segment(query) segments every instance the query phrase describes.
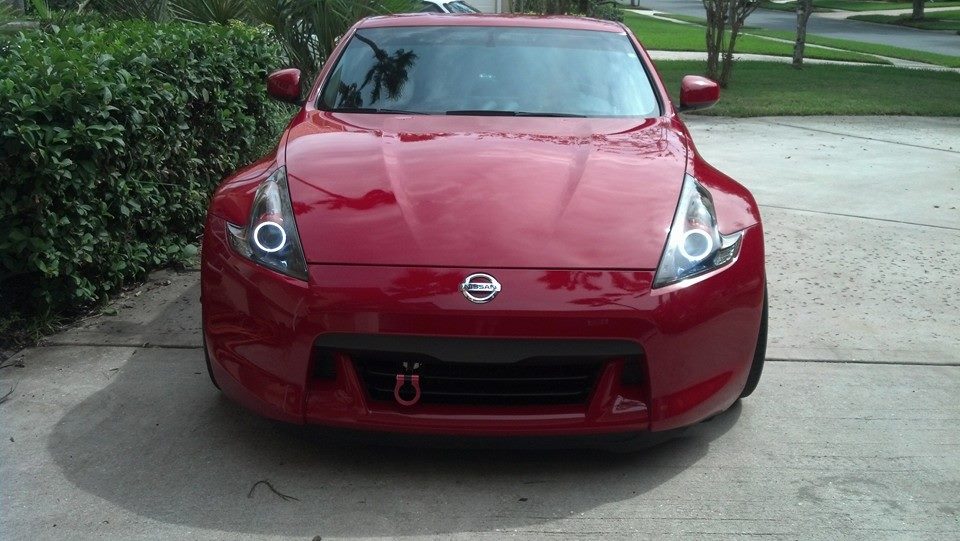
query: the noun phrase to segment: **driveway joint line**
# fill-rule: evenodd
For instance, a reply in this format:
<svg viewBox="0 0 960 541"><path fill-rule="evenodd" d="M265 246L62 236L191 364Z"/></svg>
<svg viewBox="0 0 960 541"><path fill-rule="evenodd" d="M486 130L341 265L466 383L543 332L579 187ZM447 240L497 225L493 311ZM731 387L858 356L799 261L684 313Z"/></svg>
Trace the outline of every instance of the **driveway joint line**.
<svg viewBox="0 0 960 541"><path fill-rule="evenodd" d="M900 366L955 367L960 367L960 362L940 362L942 363L921 361L917 362L887 361L855 360L831 359L801 359L771 358L767 357L764 362L789 363L817 363L840 364L879 365Z"/></svg>
<svg viewBox="0 0 960 541"><path fill-rule="evenodd" d="M960 150L954 150L920 145L883 139L859 135L854 135L846 133L804 126L800 126L782 122L770 121L768 119L767 123L797 129L853 138L904 146L929 150L938 151L956 154L960 154Z"/></svg>
<svg viewBox="0 0 960 541"><path fill-rule="evenodd" d="M851 218L875 221L879 221L905 225L942 229L952 231L960 231L960 227L955 227L939 225L927 224L898 220L886 218L874 217L826 211L821 211L774 205L764 204L760 204L760 208L769 208L827 215Z"/></svg>
<svg viewBox="0 0 960 541"><path fill-rule="evenodd" d="M103 347L124 348L147 349L173 349L196 350L203 349L202 345L153 344L149 343L129 344L124 344L101 342L72 342L44 341L35 347L68 347L72 346L87 347Z"/></svg>

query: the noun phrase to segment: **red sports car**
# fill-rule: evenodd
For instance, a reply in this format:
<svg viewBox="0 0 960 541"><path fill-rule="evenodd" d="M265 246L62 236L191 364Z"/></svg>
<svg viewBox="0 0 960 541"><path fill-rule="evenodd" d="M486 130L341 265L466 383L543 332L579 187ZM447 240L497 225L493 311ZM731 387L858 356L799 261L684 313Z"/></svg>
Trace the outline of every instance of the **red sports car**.
<svg viewBox="0 0 960 541"><path fill-rule="evenodd" d="M624 25L585 18L412 15L363 19L344 35L304 98L298 70L284 69L269 76L268 93L301 106L272 154L226 178L213 196L205 226L202 269L203 331L211 378L226 395L262 415L283 421L413 436L442 435L511 441L568 439L606 445L651 440L720 413L757 386L764 359L767 321L763 237L758 207L748 190L701 160L677 112L709 106L719 98L718 85L700 76L683 77L679 107L672 103L644 48Z"/></svg>

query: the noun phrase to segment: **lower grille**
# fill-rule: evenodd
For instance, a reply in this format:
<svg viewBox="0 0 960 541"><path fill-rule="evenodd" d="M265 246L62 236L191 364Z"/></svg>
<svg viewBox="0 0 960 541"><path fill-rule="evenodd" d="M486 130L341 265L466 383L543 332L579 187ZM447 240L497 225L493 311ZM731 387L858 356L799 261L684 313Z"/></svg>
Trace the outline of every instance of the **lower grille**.
<svg viewBox="0 0 960 541"><path fill-rule="evenodd" d="M393 401L396 375L404 372L403 363L421 363L416 373L420 375L421 402L437 404L530 405L575 404L585 402L589 396L602 364L601 360L540 357L509 364L474 364L441 362L426 356L405 354L395 356L378 352L374 354L352 354L354 362L371 398L375 400Z"/></svg>
<svg viewBox="0 0 960 541"><path fill-rule="evenodd" d="M583 404L588 400L604 365L612 359L625 359L637 369L637 381L627 380L628 373L624 372L624 384L639 384L642 349L636 342L620 340L551 339L547 340L420 336L405 335L332 333L318 336L314 345L315 359L332 359L341 354L351 359L368 395L374 401L395 401L394 392L398 375L406 372L404 366L419 366L411 372L419 375L420 403L505 406L532 405Z"/></svg>

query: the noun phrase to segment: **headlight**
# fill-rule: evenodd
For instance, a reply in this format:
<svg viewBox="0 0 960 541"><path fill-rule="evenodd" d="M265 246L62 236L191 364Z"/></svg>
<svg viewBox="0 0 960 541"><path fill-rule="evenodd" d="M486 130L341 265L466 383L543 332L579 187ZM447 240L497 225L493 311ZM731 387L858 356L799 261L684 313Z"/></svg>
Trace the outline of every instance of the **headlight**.
<svg viewBox="0 0 960 541"><path fill-rule="evenodd" d="M289 191L284 167L281 167L260 184L255 195L247 225L242 227L227 223L227 234L233 248L240 254L257 263L292 277L302 280L307 280L307 268L293 215Z"/></svg>
<svg viewBox="0 0 960 541"><path fill-rule="evenodd" d="M694 177L686 174L684 181L676 213L669 232L665 248L653 284L654 288L672 284L704 273L722 266L732 261L737 254L742 236L742 231L729 235L721 235L717 226L716 216L711 195Z"/></svg>

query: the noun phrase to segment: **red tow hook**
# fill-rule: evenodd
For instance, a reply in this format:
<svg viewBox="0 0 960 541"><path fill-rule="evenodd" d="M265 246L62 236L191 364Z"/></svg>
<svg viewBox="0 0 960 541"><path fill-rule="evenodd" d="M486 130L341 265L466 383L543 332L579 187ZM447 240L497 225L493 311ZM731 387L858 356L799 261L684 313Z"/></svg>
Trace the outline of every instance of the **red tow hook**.
<svg viewBox="0 0 960 541"><path fill-rule="evenodd" d="M421 397L419 374L400 373L396 375L396 382L394 390L394 398L401 406L411 406L417 404ZM413 367L414 371L419 368L419 363L415 363ZM404 369L409 370L409 364L404 362ZM407 396L411 398L403 398Z"/></svg>

